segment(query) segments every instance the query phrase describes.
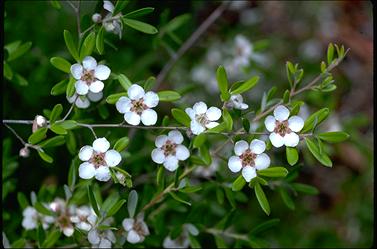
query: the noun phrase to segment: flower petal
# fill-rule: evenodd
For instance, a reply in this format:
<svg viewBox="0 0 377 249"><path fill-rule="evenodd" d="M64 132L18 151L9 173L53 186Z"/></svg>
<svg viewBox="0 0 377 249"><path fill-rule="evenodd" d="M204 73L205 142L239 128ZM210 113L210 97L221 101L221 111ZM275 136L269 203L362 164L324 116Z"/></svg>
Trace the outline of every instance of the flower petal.
<svg viewBox="0 0 377 249"><path fill-rule="evenodd" d="M156 137L155 143L156 147L160 148L165 144L168 139L168 136L164 135L160 135Z"/></svg>
<svg viewBox="0 0 377 249"><path fill-rule="evenodd" d="M94 92L89 91L89 94L88 92L87 96L90 101L96 102L102 99L103 95L103 92L94 93Z"/></svg>
<svg viewBox="0 0 377 249"><path fill-rule="evenodd" d="M203 102L201 101L196 103L195 103L193 107L193 111L194 110L196 114L202 114L206 113L207 109L207 105Z"/></svg>
<svg viewBox="0 0 377 249"><path fill-rule="evenodd" d="M130 243L134 244L140 242L141 239L139 235L136 231L132 230L131 229L128 233L127 237L127 241Z"/></svg>
<svg viewBox="0 0 377 249"><path fill-rule="evenodd" d="M255 164L255 168L258 170L260 170L268 168L270 164L270 159L268 155L264 153L263 153L259 155L258 154L254 162Z"/></svg>
<svg viewBox="0 0 377 249"><path fill-rule="evenodd" d="M241 159L237 156L233 156L229 158L228 162L228 166L230 170L234 173L236 173L240 171L242 167L242 163Z"/></svg>
<svg viewBox="0 0 377 249"><path fill-rule="evenodd" d="M126 218L122 221L122 225L125 230L125 231L129 231L133 228L134 222L135 222L133 218Z"/></svg>
<svg viewBox="0 0 377 249"><path fill-rule="evenodd" d="M157 148L153 150L151 154L151 157L153 161L159 164L162 164L164 162L165 158L165 156L163 150L162 150L158 148Z"/></svg>
<svg viewBox="0 0 377 249"><path fill-rule="evenodd" d="M274 115L276 119L276 120L281 121L287 120L289 116L289 113L290 115L289 109L282 105L280 105L276 107L274 111Z"/></svg>
<svg viewBox="0 0 377 249"><path fill-rule="evenodd" d="M219 125L219 123L217 122L208 122L210 123L206 124L206 127L209 129L213 128Z"/></svg>
<svg viewBox="0 0 377 249"><path fill-rule="evenodd" d="M144 125L148 126L156 124L157 120L157 112L152 109L147 109L143 111L141 115L141 120Z"/></svg>
<svg viewBox="0 0 377 249"><path fill-rule="evenodd" d="M111 241L105 238L102 238L98 246L98 248L111 248L112 243L111 242Z"/></svg>
<svg viewBox="0 0 377 249"><path fill-rule="evenodd" d="M127 97L120 97L116 103L116 108L120 113L124 113L129 112L132 107L131 100Z"/></svg>
<svg viewBox="0 0 377 249"><path fill-rule="evenodd" d="M22 221L22 226L27 230L35 229L37 226L37 221L35 219L28 217L27 218L25 217Z"/></svg>
<svg viewBox="0 0 377 249"><path fill-rule="evenodd" d="M181 133L177 130L173 130L168 133L168 139L176 144L180 144L182 143L184 139Z"/></svg>
<svg viewBox="0 0 377 249"><path fill-rule="evenodd" d="M79 159L82 161L88 161L91 157L93 153L93 148L90 146L84 146L80 149L79 154Z"/></svg>
<svg viewBox="0 0 377 249"><path fill-rule="evenodd" d="M195 118L195 111L191 108L186 108L185 111L188 115L190 118L190 119L194 120Z"/></svg>
<svg viewBox="0 0 377 249"><path fill-rule="evenodd" d="M93 230L89 231L88 236L88 241L93 245L95 245L99 243L100 242L100 238L97 230L95 229L91 229Z"/></svg>
<svg viewBox="0 0 377 249"><path fill-rule="evenodd" d="M96 78L100 80L105 80L109 78L111 72L110 68L105 65L98 65L95 69L94 75L95 77Z"/></svg>
<svg viewBox="0 0 377 249"><path fill-rule="evenodd" d="M251 152L255 153L256 154L260 154L264 152L266 148L266 145L264 141L257 139L253 139L251 143L250 144L250 148Z"/></svg>
<svg viewBox="0 0 377 249"><path fill-rule="evenodd" d="M96 81L91 83L89 87L89 90L94 93L98 93L102 91L104 87L104 83L102 81L98 81L98 80Z"/></svg>
<svg viewBox="0 0 377 249"><path fill-rule="evenodd" d="M105 152L110 148L110 144L107 139L103 137L104 138L98 138L95 140L94 141L92 145L93 149L98 152L104 153Z"/></svg>
<svg viewBox="0 0 377 249"><path fill-rule="evenodd" d="M176 148L176 158L179 160L183 161L187 159L190 155L190 153L188 149L183 145L179 144Z"/></svg>
<svg viewBox="0 0 377 249"><path fill-rule="evenodd" d="M264 122L265 125L267 130L270 132L272 132L275 128L276 124L276 120L274 116L270 115L268 116L267 116Z"/></svg>
<svg viewBox="0 0 377 249"><path fill-rule="evenodd" d="M124 117L125 121L130 124L133 125L139 125L140 123L140 115L136 114L138 113L127 111L129 112L125 112Z"/></svg>
<svg viewBox="0 0 377 249"><path fill-rule="evenodd" d="M80 79L83 73L83 68L80 64L76 63L77 64L73 64L70 68L71 73L74 78L78 80Z"/></svg>
<svg viewBox="0 0 377 249"><path fill-rule="evenodd" d="M242 169L242 175L244 178L246 182L250 182L255 176L256 178L256 172L255 168L254 168L250 166L247 166Z"/></svg>
<svg viewBox="0 0 377 249"><path fill-rule="evenodd" d="M113 13L114 9L114 6L111 2L111 1L104 0L103 3L104 1L103 7L104 9L112 13Z"/></svg>
<svg viewBox="0 0 377 249"><path fill-rule="evenodd" d="M144 102L148 107L152 108L157 106L159 102L159 98L157 94L151 91L147 92L144 96Z"/></svg>
<svg viewBox="0 0 377 249"><path fill-rule="evenodd" d="M288 124L289 130L290 128L293 132L297 132L301 131L304 125L304 121L301 117L297 116L293 116L288 119Z"/></svg>
<svg viewBox="0 0 377 249"><path fill-rule="evenodd" d="M74 232L74 228L71 226L67 226L69 227L64 227L63 230L64 235L68 237L72 236Z"/></svg>
<svg viewBox="0 0 377 249"><path fill-rule="evenodd" d="M83 81L79 80L75 83L75 87L77 94L82 95L86 95L88 93L89 89L88 85Z"/></svg>
<svg viewBox="0 0 377 249"><path fill-rule="evenodd" d="M248 149L249 149L249 145L246 141L242 140L236 142L234 147L234 151L237 156L239 156L243 153Z"/></svg>
<svg viewBox="0 0 377 249"><path fill-rule="evenodd" d="M104 159L106 162L107 166L112 167L117 166L120 162L122 159L120 153L118 151L111 149L113 150L110 150L106 151Z"/></svg>
<svg viewBox="0 0 377 249"><path fill-rule="evenodd" d="M83 162L79 167L79 174L80 178L85 179L91 179L95 174L95 169L94 165L88 162Z"/></svg>
<svg viewBox="0 0 377 249"><path fill-rule="evenodd" d="M173 171L177 169L178 165L178 159L174 156L170 156L172 155L165 157L165 160L163 164L166 169L170 171Z"/></svg>
<svg viewBox="0 0 377 249"><path fill-rule="evenodd" d="M108 181L111 177L110 171L108 167L102 166L100 166L100 167L96 169L95 176L96 179L100 181Z"/></svg>
<svg viewBox="0 0 377 249"><path fill-rule="evenodd" d="M140 86L136 84L132 84L128 89L128 97L132 100L137 100L144 97L145 93L143 88Z"/></svg>
<svg viewBox="0 0 377 249"><path fill-rule="evenodd" d="M204 131L205 131L205 127L204 127L198 122L196 120L192 120L190 123L190 128L193 134L198 135Z"/></svg>
<svg viewBox="0 0 377 249"><path fill-rule="evenodd" d="M299 141L299 137L296 133L292 132L290 133L285 135L284 138L284 142L285 146L290 147L294 147L298 145Z"/></svg>
<svg viewBox="0 0 377 249"><path fill-rule="evenodd" d="M210 107L206 112L207 119L211 121L215 121L219 119L221 116L221 110L219 108L215 107Z"/></svg>
<svg viewBox="0 0 377 249"><path fill-rule="evenodd" d="M278 134L273 132L269 136L269 138L271 142L274 147L278 148L284 145L284 141L283 137Z"/></svg>
<svg viewBox="0 0 377 249"><path fill-rule="evenodd" d="M86 56L83 60L83 68L87 70L95 70L95 69L97 65L97 63L95 59L94 58L90 56Z"/></svg>
<svg viewBox="0 0 377 249"><path fill-rule="evenodd" d="M78 108L83 109L88 108L90 105L90 101L84 96L79 96L76 101L75 104Z"/></svg>

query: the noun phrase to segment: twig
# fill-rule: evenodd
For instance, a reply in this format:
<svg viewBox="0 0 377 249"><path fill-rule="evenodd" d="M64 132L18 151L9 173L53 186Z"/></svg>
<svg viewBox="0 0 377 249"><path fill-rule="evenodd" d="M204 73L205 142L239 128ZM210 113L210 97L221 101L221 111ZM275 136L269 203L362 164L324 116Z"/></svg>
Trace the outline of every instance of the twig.
<svg viewBox="0 0 377 249"><path fill-rule="evenodd" d="M209 234L224 236L236 239L242 240L249 241L249 239L247 235L241 234L237 234L228 232L223 230L219 230L214 228L208 228L204 230L207 233L211 233Z"/></svg>
<svg viewBox="0 0 377 249"><path fill-rule="evenodd" d="M26 145L26 142L19 136L15 130L6 124L4 123L5 126L15 135L24 146Z"/></svg>

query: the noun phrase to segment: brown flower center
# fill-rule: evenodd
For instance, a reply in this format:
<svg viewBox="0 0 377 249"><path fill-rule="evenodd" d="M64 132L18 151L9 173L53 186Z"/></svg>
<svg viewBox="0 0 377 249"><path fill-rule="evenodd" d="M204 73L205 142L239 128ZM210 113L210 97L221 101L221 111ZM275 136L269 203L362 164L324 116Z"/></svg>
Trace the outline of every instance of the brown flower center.
<svg viewBox="0 0 377 249"><path fill-rule="evenodd" d="M162 147L163 152L164 150L164 154L165 156L172 155L174 156L176 154L176 150L177 144L176 144L169 140L167 140L165 144Z"/></svg>
<svg viewBox="0 0 377 249"><path fill-rule="evenodd" d="M197 122L201 124L203 126L204 126L210 122L208 121L205 113L202 114L197 114L195 117Z"/></svg>
<svg viewBox="0 0 377 249"><path fill-rule="evenodd" d="M95 81L94 72L94 70L84 70L83 75L82 73L81 80L85 82L86 82L87 85L89 85L93 82Z"/></svg>
<svg viewBox="0 0 377 249"><path fill-rule="evenodd" d="M242 162L242 167L249 166L254 166L255 164L255 160L257 155L253 153L252 153L250 149L247 149L246 151L239 156Z"/></svg>
<svg viewBox="0 0 377 249"><path fill-rule="evenodd" d="M138 100L132 100L131 102L132 106L131 110L132 112L136 112L137 114L141 115L141 114L144 110L148 109L148 107L145 103L144 105L144 99L142 98Z"/></svg>
<svg viewBox="0 0 377 249"><path fill-rule="evenodd" d="M276 120L275 125L275 127L274 132L279 134L279 135L283 137L286 135L284 134L289 134L291 131L288 125L288 121L287 120L283 121L279 122L281 121Z"/></svg>
<svg viewBox="0 0 377 249"><path fill-rule="evenodd" d="M92 156L89 161L91 163L96 167L94 168L99 168L101 166L105 166L107 165L104 159L105 155L105 153L100 153L94 152Z"/></svg>
<svg viewBox="0 0 377 249"><path fill-rule="evenodd" d="M137 234L144 236L146 235L146 234L143 227L141 222L135 221L137 222L134 222L133 226L133 230L135 230Z"/></svg>

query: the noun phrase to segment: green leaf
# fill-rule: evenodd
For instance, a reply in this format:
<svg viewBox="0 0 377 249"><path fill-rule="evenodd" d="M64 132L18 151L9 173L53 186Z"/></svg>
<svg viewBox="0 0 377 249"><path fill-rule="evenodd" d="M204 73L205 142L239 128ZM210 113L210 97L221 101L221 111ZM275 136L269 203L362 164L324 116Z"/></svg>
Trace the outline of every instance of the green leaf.
<svg viewBox="0 0 377 249"><path fill-rule="evenodd" d="M129 138L125 136L126 137L123 137L118 140L117 141L114 146L114 149L119 152L123 151L128 145L129 143Z"/></svg>
<svg viewBox="0 0 377 249"><path fill-rule="evenodd" d="M172 19L163 27L163 31L169 33L170 31L170 33L174 31L180 27L185 23L191 18L191 15L189 14L183 14L179 16L177 16Z"/></svg>
<svg viewBox="0 0 377 249"><path fill-rule="evenodd" d="M37 130L28 138L28 142L31 144L35 144L39 142L45 138L46 136L47 128L43 127Z"/></svg>
<svg viewBox="0 0 377 249"><path fill-rule="evenodd" d="M304 126L301 132L304 133L310 131L317 126L328 117L329 113L329 109L327 108L323 108L309 116L306 120L304 124Z"/></svg>
<svg viewBox="0 0 377 249"><path fill-rule="evenodd" d="M101 217L101 214L100 214L96 198L95 197L93 192L92 187L93 186L89 185L87 187L88 196L91 206L96 214L98 216L96 217Z"/></svg>
<svg viewBox="0 0 377 249"><path fill-rule="evenodd" d="M328 46L327 55L327 60L329 66L332 63L334 54L334 47L332 43L331 42Z"/></svg>
<svg viewBox="0 0 377 249"><path fill-rule="evenodd" d="M287 78L290 84L290 87L294 86L293 85L293 78L292 74L293 76L295 69L294 71L294 67L292 63L288 61L286 63L286 68Z"/></svg>
<svg viewBox="0 0 377 249"><path fill-rule="evenodd" d="M259 183L257 183L254 188L255 192L255 194L260 205L264 212L268 215L270 214L270 206L268 201L262 188Z"/></svg>
<svg viewBox="0 0 377 249"><path fill-rule="evenodd" d="M104 28L102 25L98 32L96 38L96 47L99 54L102 55L104 50Z"/></svg>
<svg viewBox="0 0 377 249"><path fill-rule="evenodd" d="M282 167L269 167L269 168L257 171L257 174L262 176L273 177L284 177L288 174L288 170L286 168Z"/></svg>
<svg viewBox="0 0 377 249"><path fill-rule="evenodd" d="M128 208L129 217L132 218L134 217L137 205L138 199L138 195L136 191L135 190L131 190L128 197L127 210Z"/></svg>
<svg viewBox="0 0 377 249"><path fill-rule="evenodd" d="M228 91L228 81L227 77L226 72L223 66L219 66L216 73L216 77L220 92L221 92L221 99L222 101L226 101L230 99L230 95Z"/></svg>
<svg viewBox="0 0 377 249"><path fill-rule="evenodd" d="M110 95L106 98L106 102L110 104L114 104L118 101L120 97L125 96L127 96L127 93L126 92L123 92L119 93Z"/></svg>
<svg viewBox="0 0 377 249"><path fill-rule="evenodd" d="M54 216L54 212L46 207L44 205L37 201L34 205L34 208L39 212L42 214L50 216Z"/></svg>
<svg viewBox="0 0 377 249"><path fill-rule="evenodd" d="M64 136L55 136L55 137L48 139L39 144L38 145L43 148L47 148L59 146L65 143L65 141Z"/></svg>
<svg viewBox="0 0 377 249"><path fill-rule="evenodd" d="M232 95L235 94L240 94L249 90L255 86L258 82L259 80L259 76L255 76L243 83L235 89L230 92Z"/></svg>
<svg viewBox="0 0 377 249"><path fill-rule="evenodd" d="M17 240L11 244L11 248L24 248L26 243L25 239L23 238L21 238Z"/></svg>
<svg viewBox="0 0 377 249"><path fill-rule="evenodd" d="M53 158L43 151L39 150L38 149L38 153L41 158L48 163L52 163L53 162Z"/></svg>
<svg viewBox="0 0 377 249"><path fill-rule="evenodd" d="M298 160L298 158L299 158L297 149L293 147L286 147L286 155L288 163L292 166L296 164Z"/></svg>
<svg viewBox="0 0 377 249"><path fill-rule="evenodd" d="M67 129L72 129L76 127L77 127L77 122L74 120L64 120L66 121L59 122L59 124L62 128Z"/></svg>
<svg viewBox="0 0 377 249"><path fill-rule="evenodd" d="M12 61L18 58L27 52L31 47L32 46L32 42L27 42L19 46L13 51L10 53L7 59L8 62Z"/></svg>
<svg viewBox="0 0 377 249"><path fill-rule="evenodd" d="M87 56L91 55L93 51L96 44L96 37L95 32L91 32L85 39L81 47L80 52L80 60L82 60Z"/></svg>
<svg viewBox="0 0 377 249"><path fill-rule="evenodd" d="M201 248L201 246L199 242L193 235L189 234L190 247L193 248Z"/></svg>
<svg viewBox="0 0 377 249"><path fill-rule="evenodd" d="M245 186L246 182L244 178L241 173L241 175L239 175L233 183L232 186L232 191L238 191L243 190L241 189Z"/></svg>
<svg viewBox="0 0 377 249"><path fill-rule="evenodd" d="M41 248L45 238L45 232L43 228L41 223L38 223L37 232L37 240L38 248Z"/></svg>
<svg viewBox="0 0 377 249"><path fill-rule="evenodd" d="M112 15L113 16L114 16L121 12L126 6L130 1L121 0L117 0L117 1L114 8Z"/></svg>
<svg viewBox="0 0 377 249"><path fill-rule="evenodd" d="M203 188L200 186L192 186L190 187L186 187L179 190L179 192L186 193L193 193L201 190Z"/></svg>
<svg viewBox="0 0 377 249"><path fill-rule="evenodd" d="M319 148L312 139L308 138L305 138L305 141L307 146L309 150L316 159L325 166L330 167L332 167L332 163L330 158L322 151L322 153L319 152Z"/></svg>
<svg viewBox="0 0 377 249"><path fill-rule="evenodd" d="M13 73L11 68L8 63L7 64L4 60L3 64L4 68L3 66L3 73L5 77L9 80L11 80L13 77Z"/></svg>
<svg viewBox="0 0 377 249"><path fill-rule="evenodd" d="M52 124L50 128L51 130L52 131L57 134L60 135L66 135L67 133L67 131L63 128L61 124L57 123L53 124Z"/></svg>
<svg viewBox="0 0 377 249"><path fill-rule="evenodd" d="M201 159L203 160L206 165L210 165L212 161L210 153L208 147L204 145L202 145L199 149L199 154L201 155Z"/></svg>
<svg viewBox="0 0 377 249"><path fill-rule="evenodd" d="M291 116L296 115L299 113L300 109L300 107L305 103L302 101L295 101L294 103L293 101L292 107L290 113Z"/></svg>
<svg viewBox="0 0 377 249"><path fill-rule="evenodd" d="M225 123L226 122L221 122L220 124L212 128L207 130L206 133L218 133L224 131L227 127Z"/></svg>
<svg viewBox="0 0 377 249"><path fill-rule="evenodd" d="M223 111L223 116L222 114L223 120L224 122L227 130L230 131L232 130L233 126L233 120L231 116L227 110L225 108Z"/></svg>
<svg viewBox="0 0 377 249"><path fill-rule="evenodd" d="M68 130L67 129L66 141L66 145L69 152L73 155L77 154L76 153L76 150L77 144L75 136L73 132Z"/></svg>
<svg viewBox="0 0 377 249"><path fill-rule="evenodd" d="M327 132L319 134L318 137L323 140L329 142L334 143L341 142L348 139L350 135L345 132L339 131L337 132Z"/></svg>
<svg viewBox="0 0 377 249"><path fill-rule="evenodd" d="M181 98L181 95L178 93L174 91L161 91L157 93L159 98L159 101L166 102L170 102L175 101Z"/></svg>
<svg viewBox="0 0 377 249"><path fill-rule="evenodd" d="M54 96L62 94L66 92L67 85L68 83L68 79L64 79L66 80L63 80L53 86L53 88L52 88L50 93Z"/></svg>
<svg viewBox="0 0 377 249"><path fill-rule="evenodd" d="M71 64L66 60L64 58L58 57L52 57L50 60L50 62L53 66L59 70L60 70L66 73L70 73Z"/></svg>
<svg viewBox="0 0 377 249"><path fill-rule="evenodd" d="M159 166L156 176L156 184L158 187L162 185L164 180L164 168L165 167Z"/></svg>
<svg viewBox="0 0 377 249"><path fill-rule="evenodd" d="M293 210L295 209L295 205L292 199L286 190L282 188L280 188L279 191L280 194L282 199L285 204L289 209Z"/></svg>
<svg viewBox="0 0 377 249"><path fill-rule="evenodd" d="M193 148L199 148L203 145L206 140L206 134L204 133L202 133L198 135L193 139Z"/></svg>
<svg viewBox="0 0 377 249"><path fill-rule="evenodd" d="M57 241L58 241L61 235L61 231L58 229L53 229L46 237L46 238L42 244L41 248L50 248L54 246Z"/></svg>
<svg viewBox="0 0 377 249"><path fill-rule="evenodd" d="M156 82L156 78L154 76L150 76L145 82L143 87L146 92L152 89ZM161 102L161 99L160 100Z"/></svg>
<svg viewBox="0 0 377 249"><path fill-rule="evenodd" d="M291 183L292 187L298 192L301 192L305 194L312 195L317 195L319 193L318 189L313 186L305 184L299 183Z"/></svg>
<svg viewBox="0 0 377 249"><path fill-rule="evenodd" d="M68 185L72 191L74 188L74 186L76 182L77 174L77 162L78 160L76 156L71 162L68 174Z"/></svg>
<svg viewBox="0 0 377 249"><path fill-rule="evenodd" d="M262 223L259 224L252 229L249 234L251 235L255 235L260 233L268 229L277 225L280 221L280 219L276 218L275 219L271 219Z"/></svg>
<svg viewBox="0 0 377 249"><path fill-rule="evenodd" d="M108 217L111 217L116 214L123 205L125 202L126 204L126 200L122 199L123 200L119 200L116 204L111 207L107 214Z"/></svg>
<svg viewBox="0 0 377 249"><path fill-rule="evenodd" d="M22 192L18 192L17 195L17 199L19 203L22 210L23 210L30 205L29 204L29 203L26 197Z"/></svg>
<svg viewBox="0 0 377 249"><path fill-rule="evenodd" d="M58 10L61 9L61 6L58 0L50 0L50 3L52 7Z"/></svg>
<svg viewBox="0 0 377 249"><path fill-rule="evenodd" d="M156 34L158 31L155 27L149 24L136 20L125 18L123 18L124 24L125 24L130 27L136 30L149 34Z"/></svg>
<svg viewBox="0 0 377 249"><path fill-rule="evenodd" d="M154 8L150 7L144 7L146 8L142 8L128 13L123 16L124 17L129 18L133 18L145 15L150 13L154 11Z"/></svg>
<svg viewBox="0 0 377 249"><path fill-rule="evenodd" d="M61 104L57 104L57 106L56 104L51 112L50 117L50 123L53 124L58 118L61 114L63 110L63 108Z"/></svg>
<svg viewBox="0 0 377 249"><path fill-rule="evenodd" d="M130 80L123 74L119 74L117 77L118 80L122 87L127 91L128 89L132 84Z"/></svg>
<svg viewBox="0 0 377 249"><path fill-rule="evenodd" d="M28 85L28 81L22 76L20 74L16 73L13 78L14 82L21 86L26 86Z"/></svg>
<svg viewBox="0 0 377 249"><path fill-rule="evenodd" d="M289 102L290 95L290 91L288 90L287 89L284 93L283 98L283 103L285 103L285 104Z"/></svg>
<svg viewBox="0 0 377 249"><path fill-rule="evenodd" d="M69 52L72 56L77 62L80 62L80 58L76 47L74 44L73 38L71 34L68 30L64 30L64 38L66 45L67 48Z"/></svg>
<svg viewBox="0 0 377 249"><path fill-rule="evenodd" d="M182 124L187 127L190 127L190 124L191 120L189 116L183 111L182 110L177 108L172 108L174 109L171 109L172 116L173 116L175 120L181 124Z"/></svg>
<svg viewBox="0 0 377 249"><path fill-rule="evenodd" d="M243 128L248 134L250 130L250 123L248 119L246 118L242 118L242 122Z"/></svg>
<svg viewBox="0 0 377 249"><path fill-rule="evenodd" d="M72 97L74 95L75 91L75 84L76 80L72 77L71 76L67 86L66 91L66 96L68 97Z"/></svg>
<svg viewBox="0 0 377 249"><path fill-rule="evenodd" d="M189 206L191 206L191 203L187 201L184 200L174 193L173 192L169 192L169 193L173 198L174 199L179 202L180 202Z"/></svg>

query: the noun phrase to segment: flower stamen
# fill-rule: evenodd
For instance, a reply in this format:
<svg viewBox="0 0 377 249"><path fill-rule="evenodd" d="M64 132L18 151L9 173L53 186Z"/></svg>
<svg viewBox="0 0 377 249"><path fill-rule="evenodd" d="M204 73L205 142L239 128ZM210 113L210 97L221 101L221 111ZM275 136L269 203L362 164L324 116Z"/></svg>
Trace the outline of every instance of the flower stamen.
<svg viewBox="0 0 377 249"><path fill-rule="evenodd" d="M255 160L257 156L256 154L252 153L250 149L248 149L238 157L241 159L242 163L242 167L250 166L254 166L255 164Z"/></svg>

